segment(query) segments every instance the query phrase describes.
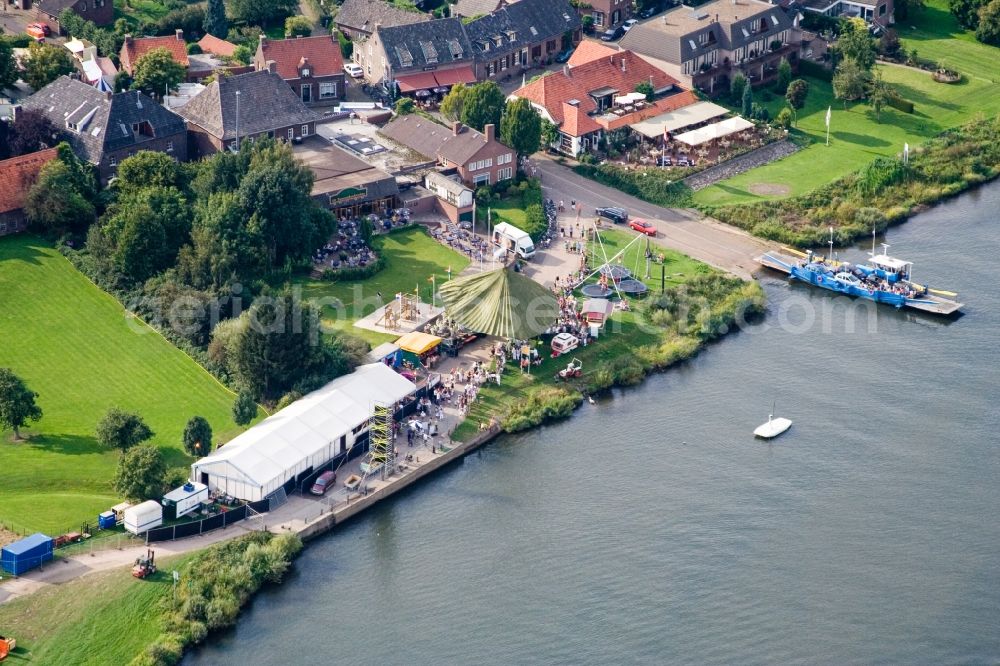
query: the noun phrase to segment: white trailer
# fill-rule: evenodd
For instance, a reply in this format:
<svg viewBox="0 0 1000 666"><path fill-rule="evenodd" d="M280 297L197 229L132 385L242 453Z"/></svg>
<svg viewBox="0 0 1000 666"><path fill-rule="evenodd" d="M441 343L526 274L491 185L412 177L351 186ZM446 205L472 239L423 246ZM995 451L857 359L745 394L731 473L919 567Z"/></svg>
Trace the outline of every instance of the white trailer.
<svg viewBox="0 0 1000 666"><path fill-rule="evenodd" d="M165 515L168 520L180 518L198 509L201 503L209 500L209 491L207 485L193 482L188 482L166 494L161 501Z"/></svg>
<svg viewBox="0 0 1000 666"><path fill-rule="evenodd" d="M146 532L149 530L162 525L162 508L159 502L153 500L149 500L125 510L124 515L124 523L125 529L133 534L138 535Z"/></svg>
<svg viewBox="0 0 1000 666"><path fill-rule="evenodd" d="M535 249L532 239L528 233L508 223L504 222L496 224L493 230L492 240L495 245L515 253L523 259L528 260L534 255Z"/></svg>

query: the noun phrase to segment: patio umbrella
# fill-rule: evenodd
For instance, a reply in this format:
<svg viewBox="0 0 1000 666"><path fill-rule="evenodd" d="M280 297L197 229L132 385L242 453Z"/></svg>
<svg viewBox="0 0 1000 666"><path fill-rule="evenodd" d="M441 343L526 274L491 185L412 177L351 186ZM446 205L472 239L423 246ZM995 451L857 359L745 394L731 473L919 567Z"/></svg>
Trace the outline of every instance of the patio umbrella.
<svg viewBox="0 0 1000 666"><path fill-rule="evenodd" d="M476 332L509 339L530 339L544 333L559 317L559 307L555 296L546 288L534 281L508 268L501 268L496 270L454 279L442 285L439 291L449 316L465 327Z"/></svg>

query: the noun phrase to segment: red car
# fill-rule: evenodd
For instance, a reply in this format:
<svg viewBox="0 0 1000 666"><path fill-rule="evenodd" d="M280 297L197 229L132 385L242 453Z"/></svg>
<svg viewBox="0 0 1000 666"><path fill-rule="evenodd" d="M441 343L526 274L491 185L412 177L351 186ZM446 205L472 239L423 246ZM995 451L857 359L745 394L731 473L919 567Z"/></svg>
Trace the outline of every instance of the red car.
<svg viewBox="0 0 1000 666"><path fill-rule="evenodd" d="M629 227L634 230L649 236L656 236L656 228L652 223L639 219L634 219L629 222Z"/></svg>
<svg viewBox="0 0 1000 666"><path fill-rule="evenodd" d="M48 25L41 23L31 23L26 28L26 33L37 40L40 41L49 36L50 32Z"/></svg>
<svg viewBox="0 0 1000 666"><path fill-rule="evenodd" d="M315 495L324 495L327 491L335 485L336 475L334 471L325 471L318 477L311 488L310 492Z"/></svg>

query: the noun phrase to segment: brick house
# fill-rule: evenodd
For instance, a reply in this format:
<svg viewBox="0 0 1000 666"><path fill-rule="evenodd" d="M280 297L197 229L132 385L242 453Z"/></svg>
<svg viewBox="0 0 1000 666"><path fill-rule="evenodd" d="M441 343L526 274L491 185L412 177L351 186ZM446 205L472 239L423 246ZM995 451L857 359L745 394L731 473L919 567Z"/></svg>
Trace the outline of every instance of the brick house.
<svg viewBox="0 0 1000 666"><path fill-rule="evenodd" d="M99 26L111 25L114 20L114 5L113 0L37 0L34 4L34 10L38 20L48 25L51 31L57 35L62 33L59 16L65 9L70 9L82 18L91 21Z"/></svg>
<svg viewBox="0 0 1000 666"><path fill-rule="evenodd" d="M736 72L742 73L754 85L766 84L776 78L778 65L783 57L797 70L802 33L788 13L779 7L760 0L740 0L739 4L726 0L714 0L697 8L677 7L654 19L635 26L619 41L621 48L629 49L647 58L689 87L713 94L728 92L731 79Z"/></svg>
<svg viewBox="0 0 1000 666"><path fill-rule="evenodd" d="M583 15L591 15L595 31L599 32L616 27L632 17L633 7L631 0L588 0L589 8L580 10Z"/></svg>
<svg viewBox="0 0 1000 666"><path fill-rule="evenodd" d="M430 16L425 13L414 12L398 8L385 0L344 0L334 18L334 23L337 29L349 39L367 38L372 34L377 26L390 27L422 22L430 20Z"/></svg>
<svg viewBox="0 0 1000 666"><path fill-rule="evenodd" d="M476 81L474 54L461 20L457 18L448 18L417 23L388 27L377 26L370 38L356 40L353 55L354 62L362 67L366 79L373 84L381 84L386 87L394 80L402 94L450 86L459 83L472 83Z"/></svg>
<svg viewBox="0 0 1000 666"><path fill-rule="evenodd" d="M380 131L383 135L423 156L436 160L443 170L456 172L464 185L474 188L484 185L490 185L513 178L516 172L516 156L513 150L495 139L495 125L486 125L483 134L457 121L449 128L414 114L397 117Z"/></svg>
<svg viewBox="0 0 1000 666"><path fill-rule="evenodd" d="M317 114L305 106L297 94L274 70L262 70L243 74L223 77L213 82L177 111L188 122L189 148L192 157L209 155L226 148L235 150L239 141L252 141L261 137L269 137L289 141L298 141L315 133Z"/></svg>
<svg viewBox="0 0 1000 666"><path fill-rule="evenodd" d="M562 51L578 43L582 36L581 19L567 0L520 0L467 22L464 27L475 56L476 75L478 80L520 75L524 70L542 65Z"/></svg>
<svg viewBox="0 0 1000 666"><path fill-rule="evenodd" d="M130 35L125 35L123 44L120 51L120 69L133 76L135 65L142 56L157 48L166 48L170 53L173 60L188 69L190 64L187 52L183 31L178 28L173 36L134 38Z"/></svg>
<svg viewBox="0 0 1000 666"><path fill-rule="evenodd" d="M187 160L187 133L183 119L139 91L130 91L119 93L103 92L78 80L62 76L24 100L20 108L38 111L64 132L69 143L78 156L96 166L102 183L106 183L115 173L120 161L142 150L163 152L182 162ZM15 124L18 112L15 108Z"/></svg>
<svg viewBox="0 0 1000 666"><path fill-rule="evenodd" d="M562 152L575 156L594 147L607 132L614 131L695 103L699 101L692 91L684 89L677 80L630 51L618 51L595 41L583 41L561 71L551 72L514 91L508 98L526 98L544 118L557 126L560 137L556 148ZM650 83L654 89L653 99L622 105L616 100L633 92L639 83Z"/></svg>
<svg viewBox="0 0 1000 666"><path fill-rule="evenodd" d="M57 156L57 149L52 148L0 161L0 180L4 185L0 190L0 236L18 232L26 229L26 218L24 206L29 190L35 182L42 167Z"/></svg>
<svg viewBox="0 0 1000 666"><path fill-rule="evenodd" d="M287 82L306 106L324 106L338 103L347 95L343 60L338 42L329 35L278 40L271 40L261 35L253 63L256 70L266 70L272 62L278 75Z"/></svg>

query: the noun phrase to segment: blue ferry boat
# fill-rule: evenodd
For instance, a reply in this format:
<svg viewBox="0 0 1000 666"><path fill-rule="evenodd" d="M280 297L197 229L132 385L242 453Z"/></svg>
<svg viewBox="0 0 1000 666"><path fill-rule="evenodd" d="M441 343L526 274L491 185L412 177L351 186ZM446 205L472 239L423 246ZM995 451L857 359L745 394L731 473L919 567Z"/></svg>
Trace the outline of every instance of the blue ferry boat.
<svg viewBox="0 0 1000 666"><path fill-rule="evenodd" d="M887 246L883 246L883 253L877 256L873 251L867 263L852 264L818 256L811 252L803 253L787 248L782 248L783 252L770 252L758 258L758 262L765 266L788 274L791 278L818 287L846 295L891 305L897 308L907 307L937 314L951 314L960 310L962 304L952 299L956 293L931 289L927 286L914 283L911 279L913 263L886 255Z"/></svg>

